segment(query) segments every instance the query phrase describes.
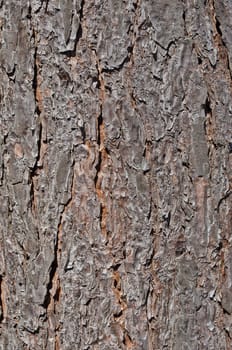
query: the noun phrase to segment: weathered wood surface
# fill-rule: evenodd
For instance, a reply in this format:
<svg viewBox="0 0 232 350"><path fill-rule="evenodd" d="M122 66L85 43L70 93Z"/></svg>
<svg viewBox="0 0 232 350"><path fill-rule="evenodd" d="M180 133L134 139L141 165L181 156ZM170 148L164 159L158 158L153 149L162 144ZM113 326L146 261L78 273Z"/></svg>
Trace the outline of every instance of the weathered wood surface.
<svg viewBox="0 0 232 350"><path fill-rule="evenodd" d="M232 123L231 77L232 71L232 2L228 0L126 0L0 0L1 43L0 48L0 114L0 180L1 205L0 224L0 349L61 350L171 349L175 350L218 349L232 349L232 209L231 205Z"/></svg>

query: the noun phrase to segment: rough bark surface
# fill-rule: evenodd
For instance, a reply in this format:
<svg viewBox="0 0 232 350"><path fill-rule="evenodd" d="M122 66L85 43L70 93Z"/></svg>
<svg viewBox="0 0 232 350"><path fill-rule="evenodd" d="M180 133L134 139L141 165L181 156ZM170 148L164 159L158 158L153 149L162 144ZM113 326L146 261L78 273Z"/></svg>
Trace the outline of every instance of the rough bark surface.
<svg viewBox="0 0 232 350"><path fill-rule="evenodd" d="M0 349L9 350L72 350L162 349L183 350L209 349L232 350L232 209L231 205L232 195L232 98L232 2L228 0L45 0L0 0L0 99L0 195Z"/></svg>

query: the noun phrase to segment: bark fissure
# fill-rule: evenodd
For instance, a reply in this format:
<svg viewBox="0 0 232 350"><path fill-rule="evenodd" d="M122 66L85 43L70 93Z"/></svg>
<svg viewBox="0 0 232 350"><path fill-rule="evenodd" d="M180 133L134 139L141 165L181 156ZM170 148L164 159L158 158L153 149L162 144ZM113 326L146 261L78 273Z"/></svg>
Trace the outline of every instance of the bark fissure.
<svg viewBox="0 0 232 350"><path fill-rule="evenodd" d="M46 310L49 325L53 325L52 318L53 320L53 315L57 315L59 305L61 300L62 288L60 278L60 265L62 250L62 232L64 219L64 215L68 209L72 204L74 196L75 174L74 167L75 169L75 164L72 164L73 170L72 174L70 196L66 203L63 207L62 211L60 214L60 219L58 224L57 233L54 249L54 258L51 264L49 276L49 281L47 287L47 293L44 300L43 306ZM56 322L55 328L53 329L55 340L55 350L60 350L60 338L59 333L60 327L60 323Z"/></svg>
<svg viewBox="0 0 232 350"><path fill-rule="evenodd" d="M0 325L6 319L7 311L6 301L5 299L6 295L5 286L4 276L0 276L0 307L1 311L0 318Z"/></svg>
<svg viewBox="0 0 232 350"><path fill-rule="evenodd" d="M222 69L224 70L224 74L227 75L226 73L228 73L231 82L232 76L232 75L229 64L229 56L227 47L222 37L222 32L220 27L220 23L216 14L215 5L215 4L214 0L210 0L209 2L212 25L214 30L214 41L218 51L218 60L220 64Z"/></svg>
<svg viewBox="0 0 232 350"><path fill-rule="evenodd" d="M214 141L215 132L214 127L215 127L215 123L213 118L213 114L211 106L210 96L209 93L204 104L205 120L204 126L205 132L206 140L209 146L212 145L216 150L217 148L217 146ZM211 151L210 147L208 147L208 154L210 157Z"/></svg>
<svg viewBox="0 0 232 350"><path fill-rule="evenodd" d="M182 0L183 4L183 9L182 16L184 24L184 32L185 36L189 36L188 35L186 24L186 13L185 2L186 1Z"/></svg>
<svg viewBox="0 0 232 350"><path fill-rule="evenodd" d="M4 318L3 306L2 289L2 276L0 276L0 307L1 311L0 318L0 324L1 324Z"/></svg>
<svg viewBox="0 0 232 350"><path fill-rule="evenodd" d="M45 4L44 12L47 13L48 11L49 0L41 0L41 3L39 7L35 12L35 14L38 14L41 10L43 7L44 2Z"/></svg>
<svg viewBox="0 0 232 350"><path fill-rule="evenodd" d="M97 120L97 126L98 136L97 140L99 152L98 157L98 161L96 165L95 185L97 196L99 200L100 204L100 223L101 231L106 240L106 247L108 244L108 234L106 224L108 215L108 211L106 205L106 201L104 189L104 168L106 168L108 163L108 159L109 155L106 149L105 144L106 135L105 134L105 127L103 117L103 107L106 96L106 91L105 84L103 76L103 72L104 72L101 68L100 62L97 56L96 52L95 52L96 65L98 73L98 84L100 89L99 93L100 111ZM119 325L123 333L123 344L127 350L133 347L133 343L129 334L125 326L125 315L124 311L126 310L127 306L126 302L123 299L123 294L121 288L121 278L118 269L121 266L118 264L113 267L113 290L116 300L120 307L120 311L114 314L114 318L115 322Z"/></svg>
<svg viewBox="0 0 232 350"><path fill-rule="evenodd" d="M30 174L30 197L31 207L33 212L36 213L36 206L37 208L36 201L36 179L39 175L39 169L41 169L42 168L38 166L40 158L40 154L42 141L42 125L40 122L39 127L38 138L37 143L37 147L38 151L37 156L35 160L34 167L31 169Z"/></svg>
<svg viewBox="0 0 232 350"><path fill-rule="evenodd" d="M35 46L34 51L34 73L32 83L32 88L34 92L35 103L36 107L36 111L38 114L38 116L41 112L40 107L37 103L37 97L38 91L37 93L38 85L38 60L37 51L38 51L36 35L34 30L33 29L33 33L32 38L33 36Z"/></svg>
<svg viewBox="0 0 232 350"><path fill-rule="evenodd" d="M49 0L44 0L46 1L42 0L41 1L40 5L34 13L36 14L40 14L39 13L43 7L44 2L45 4L45 8L44 12L47 13L47 11Z"/></svg>
<svg viewBox="0 0 232 350"><path fill-rule="evenodd" d="M30 174L31 188L30 190L31 204L34 214L36 214L36 198L37 192L36 188L37 180L43 168L43 159L46 152L47 144L46 133L44 129L44 114L43 97L40 85L41 85L41 78L39 74L40 64L38 55L37 34L33 27L33 32L32 36L34 40L34 73L32 81L32 87L34 94L35 110L35 114L37 117L37 155L35 159L34 165L32 169L30 169Z"/></svg>
<svg viewBox="0 0 232 350"><path fill-rule="evenodd" d="M134 18L133 24L132 27L132 43L130 47L128 49L129 57L129 61L132 67L133 63L133 59L135 46L136 45L137 35L139 33L137 33L139 26L139 20L140 0L137 0L134 4L135 13Z"/></svg>
<svg viewBox="0 0 232 350"><path fill-rule="evenodd" d="M77 44L82 37L83 31L82 25L84 24L82 24L84 17L84 12L85 0L82 0L81 2L80 9L79 13L80 25L79 29L77 33L76 44L77 46Z"/></svg>
<svg viewBox="0 0 232 350"><path fill-rule="evenodd" d="M7 134L3 136L3 144L2 142L3 147L2 158L2 162L1 166L2 168L0 182L0 186L2 186L4 182L5 177L6 167L5 161L4 159L7 154L7 142L8 134Z"/></svg>
<svg viewBox="0 0 232 350"><path fill-rule="evenodd" d="M223 202L224 201L232 194L232 190L227 190L224 196L219 200L216 210L219 212L220 207Z"/></svg>
<svg viewBox="0 0 232 350"><path fill-rule="evenodd" d="M124 301L123 293L121 287L121 277L118 268L121 265L117 265L114 267L113 276L113 291L118 304L120 308L119 312L118 312L113 315L114 317L115 322L119 324L122 330L123 334L123 346L124 344L126 349L130 349L133 348L134 344L130 336L128 331L125 326L125 311L127 308L127 304L125 300Z"/></svg>
<svg viewBox="0 0 232 350"><path fill-rule="evenodd" d="M130 49L130 53L129 60L128 69L127 73L129 77L128 82L129 93L131 98L131 104L133 109L134 109L140 114L137 107L137 100L136 95L132 86L131 85L132 71L134 64L134 59L136 43L138 35L140 24L139 26L140 6L140 0L138 0L134 3L134 7L135 11L134 19L131 31L132 37L131 41L132 43L129 49ZM140 100L138 101L141 103L146 104L146 101Z"/></svg>
<svg viewBox="0 0 232 350"><path fill-rule="evenodd" d="M228 49L223 39L222 32L220 28L221 25L216 14L214 15L215 19L215 26L217 33L218 39L219 37L219 43L220 41L221 45L224 49L226 55L226 59L227 63L226 66L230 73L230 76L232 80L232 76L230 67L229 62L229 58ZM215 12L215 7L214 10Z"/></svg>
<svg viewBox="0 0 232 350"><path fill-rule="evenodd" d="M106 244L108 243L107 238L107 231L106 226L107 214L108 214L106 205L104 189L102 188L103 176L103 171L107 164L108 156L109 156L105 146L105 127L103 119L103 106L105 98L105 86L100 63L99 59L97 56L96 51L94 51L96 63L96 66L98 74L98 84L100 89L99 92L99 106L100 110L99 114L97 118L97 133L98 155L98 160L96 165L95 186L97 196L100 203L100 223L101 231L106 240Z"/></svg>

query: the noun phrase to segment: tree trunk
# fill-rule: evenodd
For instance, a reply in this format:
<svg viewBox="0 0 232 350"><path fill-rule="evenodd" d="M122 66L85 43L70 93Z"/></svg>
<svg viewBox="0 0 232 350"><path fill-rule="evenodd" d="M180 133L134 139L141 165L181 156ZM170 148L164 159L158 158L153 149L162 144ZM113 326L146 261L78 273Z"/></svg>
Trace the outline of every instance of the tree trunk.
<svg viewBox="0 0 232 350"><path fill-rule="evenodd" d="M231 243L232 213L231 201L232 125L231 79L232 75L232 3L228 0L131 0L127 1L115 0L0 0L1 43L0 54L1 79L0 84L1 108L0 191L1 195L0 238L0 350L38 350L115 350L119 349L160 350L232 349L232 247Z"/></svg>

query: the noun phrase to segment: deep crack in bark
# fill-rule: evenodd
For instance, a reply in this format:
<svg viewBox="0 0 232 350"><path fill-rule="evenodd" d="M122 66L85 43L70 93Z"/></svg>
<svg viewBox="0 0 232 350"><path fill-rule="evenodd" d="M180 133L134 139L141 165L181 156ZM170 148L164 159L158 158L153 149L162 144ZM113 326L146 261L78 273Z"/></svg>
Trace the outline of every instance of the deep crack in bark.
<svg viewBox="0 0 232 350"><path fill-rule="evenodd" d="M0 316L0 322L1 324L4 318L3 306L2 293L2 276L0 276L0 313L1 311Z"/></svg>
<svg viewBox="0 0 232 350"><path fill-rule="evenodd" d="M229 64L229 56L227 47L223 39L223 35L220 26L221 28L221 25L219 21L217 15L216 17L216 12L215 14L215 26L218 36L220 39L221 46L224 47L224 50L226 54L227 65L228 71L229 69L231 80L232 78L232 76ZM214 10L215 12L215 7Z"/></svg>
<svg viewBox="0 0 232 350"><path fill-rule="evenodd" d="M223 64L223 68L225 71L225 76L226 74L226 70L228 71L230 79L231 82L232 78L232 75L229 64L229 57L228 50L224 41L222 37L221 25L218 18L216 14L215 6L215 2L214 0L210 0L209 3L212 22L214 29L215 33L214 37L216 38L214 40L218 50L218 60L220 60Z"/></svg>
<svg viewBox="0 0 232 350"><path fill-rule="evenodd" d="M100 110L99 114L97 118L97 131L98 157L98 161L96 165L95 185L96 193L100 203L100 223L101 231L103 235L107 241L107 231L106 227L107 213L107 209L105 201L105 196L104 191L102 188L102 173L103 169L107 163L108 153L105 147L105 130L103 118L102 113L103 105L105 97L105 88L104 81L102 76L102 72L99 60L97 56L96 51L94 51L95 55L97 72L98 72L98 81L100 89L99 96Z"/></svg>
<svg viewBox="0 0 232 350"><path fill-rule="evenodd" d="M0 276L0 312L1 310L0 317L0 325L6 318L6 303L5 298L4 281L4 277L2 276Z"/></svg>
<svg viewBox="0 0 232 350"><path fill-rule="evenodd" d="M43 96L40 87L39 64L38 54L37 35L33 27L33 32L32 36L34 40L34 73L32 81L32 88L34 93L35 113L37 117L37 156L36 156L33 168L30 171L31 188L30 190L31 206L35 214L36 211L36 179L39 175L40 172L43 167L43 157L46 151L47 143L45 136L45 132L43 128L44 118Z"/></svg>
<svg viewBox="0 0 232 350"><path fill-rule="evenodd" d="M60 277L59 273L61 256L62 250L62 227L64 219L64 215L67 210L71 204L74 196L75 174L75 164L72 164L73 170L71 183L70 196L66 203L63 207L57 229L57 234L54 249L54 258L51 265L49 277L49 282L47 286L47 293L44 301L43 306L46 310L48 319L49 322L51 316L57 313L57 308L60 302L61 296L61 288ZM54 332L55 340L55 350L58 350L60 347L59 332L60 324L56 324ZM52 323L52 321L48 323Z"/></svg>

